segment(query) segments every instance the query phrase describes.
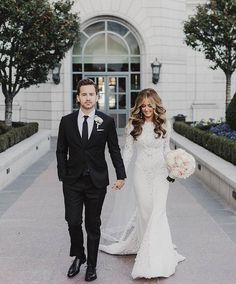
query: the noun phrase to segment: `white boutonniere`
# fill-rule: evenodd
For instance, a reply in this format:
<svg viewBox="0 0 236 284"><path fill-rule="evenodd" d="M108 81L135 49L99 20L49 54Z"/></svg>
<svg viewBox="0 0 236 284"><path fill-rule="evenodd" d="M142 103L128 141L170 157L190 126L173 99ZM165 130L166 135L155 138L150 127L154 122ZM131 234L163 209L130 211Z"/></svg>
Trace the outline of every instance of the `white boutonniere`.
<svg viewBox="0 0 236 284"><path fill-rule="evenodd" d="M96 124L97 128L97 130L102 123L103 123L103 119L100 117L96 115L95 114L94 120Z"/></svg>

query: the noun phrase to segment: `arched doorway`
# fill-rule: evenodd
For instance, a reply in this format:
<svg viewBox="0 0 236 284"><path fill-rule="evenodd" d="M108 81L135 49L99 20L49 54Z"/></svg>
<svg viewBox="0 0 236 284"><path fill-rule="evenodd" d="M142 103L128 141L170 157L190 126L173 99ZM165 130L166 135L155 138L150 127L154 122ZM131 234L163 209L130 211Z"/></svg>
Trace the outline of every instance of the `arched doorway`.
<svg viewBox="0 0 236 284"><path fill-rule="evenodd" d="M77 82L84 77L88 77L94 80L99 85L99 100L97 108L113 117L115 121L118 131L122 131L126 124L130 113L130 109L133 105L136 97L141 88L140 83L141 66L140 65L140 50L138 42L133 32L126 26L116 20L107 19L105 20L98 20L84 28L81 32L80 43L74 46L73 51L72 69L73 71L73 109L77 109L75 99Z"/></svg>

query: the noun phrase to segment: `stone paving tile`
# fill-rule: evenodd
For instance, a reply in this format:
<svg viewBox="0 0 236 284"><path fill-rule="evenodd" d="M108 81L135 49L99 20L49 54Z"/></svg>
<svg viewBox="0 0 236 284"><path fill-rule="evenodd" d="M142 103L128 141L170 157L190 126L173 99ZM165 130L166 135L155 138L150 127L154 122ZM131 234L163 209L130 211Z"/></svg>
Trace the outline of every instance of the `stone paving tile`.
<svg viewBox="0 0 236 284"><path fill-rule="evenodd" d="M227 233L231 240L236 243L236 233L232 232L234 233L231 232L229 232Z"/></svg>
<svg viewBox="0 0 236 284"><path fill-rule="evenodd" d="M236 243L236 210L229 206L217 193L210 190L199 180L195 177L190 178L181 182L186 185L188 190L204 208L214 220L224 231L228 235L232 241Z"/></svg>
<svg viewBox="0 0 236 284"><path fill-rule="evenodd" d="M53 158L55 158L55 138L52 138L52 144L51 151L50 151L36 162L19 177L10 184L0 191L0 216L20 197L22 193L32 185L35 180L41 173L47 169Z"/></svg>
<svg viewBox="0 0 236 284"><path fill-rule="evenodd" d="M181 253L186 256L185 262L177 267L177 271L175 275L167 279L161 279L160 283L172 284L205 283L211 284L216 283L220 283L235 284L235 271L231 265L236 261L234 255L236 253L236 249L224 231L214 223L204 210L202 211L203 216L198 223L197 216L195 219L187 217L175 218L172 215L170 219L170 224L173 240L177 245Z"/></svg>

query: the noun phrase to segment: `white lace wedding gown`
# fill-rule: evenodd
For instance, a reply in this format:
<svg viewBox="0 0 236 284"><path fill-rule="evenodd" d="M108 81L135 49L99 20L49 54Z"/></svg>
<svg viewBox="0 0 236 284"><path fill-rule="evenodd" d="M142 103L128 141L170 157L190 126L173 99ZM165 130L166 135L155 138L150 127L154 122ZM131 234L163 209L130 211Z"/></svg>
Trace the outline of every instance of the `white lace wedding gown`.
<svg viewBox="0 0 236 284"><path fill-rule="evenodd" d="M174 273L178 262L182 261L186 258L177 253L173 244L166 214L166 206L169 184L166 179L168 172L166 167L165 156L169 150L170 126L168 122L166 138L155 138L153 130L154 126L152 122L145 122L142 133L135 142L130 134L133 126L127 126L127 134L123 157L126 170L136 147L136 158L134 164L133 181L134 191L136 199L136 209L129 223L118 242L107 245L100 245L100 250L110 254L137 254L132 272L132 277L137 278L142 277L146 278L161 277L168 277ZM123 190L130 190L127 187Z"/></svg>

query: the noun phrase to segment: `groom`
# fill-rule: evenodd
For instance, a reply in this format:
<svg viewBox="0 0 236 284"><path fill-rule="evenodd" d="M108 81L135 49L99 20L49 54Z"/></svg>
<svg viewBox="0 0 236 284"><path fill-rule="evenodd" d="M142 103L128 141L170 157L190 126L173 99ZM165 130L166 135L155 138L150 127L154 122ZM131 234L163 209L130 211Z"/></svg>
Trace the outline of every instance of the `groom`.
<svg viewBox="0 0 236 284"><path fill-rule="evenodd" d="M105 159L105 147L107 143L111 158L116 171L117 180L113 186L117 189L121 189L124 184L124 180L126 176L124 165L121 157L114 120L107 115L94 109L98 99L98 91L97 86L91 79L84 79L79 81L77 88L77 100L80 105L79 110L66 116L62 117L59 128L57 147L57 163L59 180L63 182L63 188L65 207L65 218L68 224L68 228L71 242L70 255L75 257L73 262L69 269L67 276L72 277L79 273L80 267L86 260L84 245L82 225L83 217L83 207L85 207L85 227L87 235L87 267L85 281L94 281L97 277L96 268L98 249L100 239L101 211L106 192L106 188L109 183L108 176L108 168Z"/></svg>

